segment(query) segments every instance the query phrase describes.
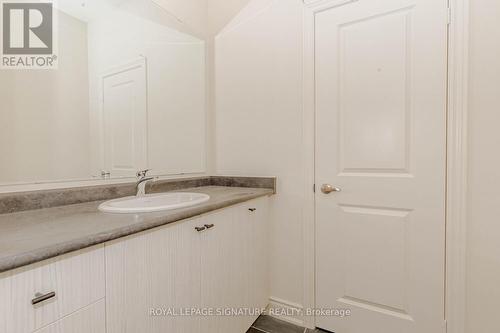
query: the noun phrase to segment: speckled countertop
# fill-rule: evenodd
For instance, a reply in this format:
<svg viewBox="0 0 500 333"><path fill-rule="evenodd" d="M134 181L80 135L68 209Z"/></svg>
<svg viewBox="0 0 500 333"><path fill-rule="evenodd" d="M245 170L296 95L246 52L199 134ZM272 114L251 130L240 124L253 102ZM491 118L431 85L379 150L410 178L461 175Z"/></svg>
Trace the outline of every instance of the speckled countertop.
<svg viewBox="0 0 500 333"><path fill-rule="evenodd" d="M215 186L206 186L182 190L180 191L203 193L210 195L210 200L198 206L162 212L137 214L109 214L99 212L97 208L102 201L79 204L13 213L0 215L0 273L74 251L150 229L192 217L260 197L273 194L273 190L262 188L250 188Z"/></svg>

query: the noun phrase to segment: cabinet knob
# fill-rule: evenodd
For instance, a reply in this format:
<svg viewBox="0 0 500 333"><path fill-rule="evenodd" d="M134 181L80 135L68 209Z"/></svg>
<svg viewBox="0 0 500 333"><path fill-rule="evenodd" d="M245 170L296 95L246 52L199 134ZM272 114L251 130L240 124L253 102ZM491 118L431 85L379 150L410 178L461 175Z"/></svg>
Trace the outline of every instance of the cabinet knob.
<svg viewBox="0 0 500 333"><path fill-rule="evenodd" d="M201 232L207 229L205 228L207 227L195 227L195 229L196 231Z"/></svg>
<svg viewBox="0 0 500 333"><path fill-rule="evenodd" d="M254 212L258 209L254 208L249 208L250 213L251 212Z"/></svg>
<svg viewBox="0 0 500 333"><path fill-rule="evenodd" d="M50 299L55 297L56 295L56 293L55 292L51 292L46 294L37 293L35 294L35 298L31 300L32 305L35 305Z"/></svg>
<svg viewBox="0 0 500 333"><path fill-rule="evenodd" d="M206 224L204 225L206 229L211 229L215 227L215 225L213 224Z"/></svg>

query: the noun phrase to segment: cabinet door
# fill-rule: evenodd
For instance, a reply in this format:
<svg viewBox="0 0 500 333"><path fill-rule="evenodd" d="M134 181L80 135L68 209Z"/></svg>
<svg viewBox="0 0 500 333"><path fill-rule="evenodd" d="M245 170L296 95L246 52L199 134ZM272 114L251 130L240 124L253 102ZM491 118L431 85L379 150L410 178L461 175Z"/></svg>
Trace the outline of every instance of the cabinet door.
<svg viewBox="0 0 500 333"><path fill-rule="evenodd" d="M269 289L269 234L271 230L269 223L269 199L265 197L256 200L250 203L251 216L250 220L251 230L251 237L250 262L251 271L249 274L251 277L249 287L254 297L251 299L253 307L260 308L265 308L269 303L270 292Z"/></svg>
<svg viewBox="0 0 500 333"><path fill-rule="evenodd" d="M250 309L264 309L268 304L269 297L268 282L268 237L269 229L267 216L268 212L267 206L268 198L261 198L249 202L236 207L236 217L235 224L244 231L245 237L242 238L240 247L241 261L246 264L241 268L243 276L242 281L240 300L242 307ZM243 329L248 329L258 316L257 312L252 310L248 315L241 318L240 324Z"/></svg>
<svg viewBox="0 0 500 333"><path fill-rule="evenodd" d="M172 316L172 311L178 312L185 308L198 308L200 303L200 233L196 232L195 227L203 224L201 219L193 219L157 229L124 239L106 244L107 321L108 333L135 333L139 332L158 333L174 332L179 333L200 333L199 318L195 316Z"/></svg>
<svg viewBox="0 0 500 333"><path fill-rule="evenodd" d="M205 216L206 224L215 226L202 233L201 252L201 277L202 307L214 311L212 315L202 318L203 333L233 333L244 332L239 329L240 318L227 312L240 306L240 297L245 292L242 281L245 263L241 256L240 248L244 239L244 230L240 229L235 222L235 208L230 208Z"/></svg>
<svg viewBox="0 0 500 333"><path fill-rule="evenodd" d="M105 316L105 301L103 299L58 321L33 333L106 333Z"/></svg>
<svg viewBox="0 0 500 333"><path fill-rule="evenodd" d="M203 332L218 333L231 333L246 332L258 315L257 310L265 307L268 301L267 256L267 197L243 204L206 216L206 224L215 226L202 233L201 251L202 307L222 311L215 316L204 317L202 321Z"/></svg>

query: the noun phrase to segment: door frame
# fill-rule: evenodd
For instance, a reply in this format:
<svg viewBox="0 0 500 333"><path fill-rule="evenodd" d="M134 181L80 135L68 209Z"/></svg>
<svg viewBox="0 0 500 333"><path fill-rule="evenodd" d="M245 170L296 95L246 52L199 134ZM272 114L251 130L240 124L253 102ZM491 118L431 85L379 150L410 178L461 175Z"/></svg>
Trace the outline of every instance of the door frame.
<svg viewBox="0 0 500 333"><path fill-rule="evenodd" d="M467 163L468 82L469 26L469 0L447 0L450 10L448 50L448 95L447 126L446 246L445 309L443 309L448 333L465 333L466 297L466 241ZM315 33L315 15L329 9L346 5L361 0L303 0L304 4L303 24L304 28L303 73L303 147L305 178L303 194L303 258L304 264L303 279L304 283L303 308L315 308L315 195L313 190L315 181L315 47L314 39ZM315 328L315 317L303 316L304 327Z"/></svg>

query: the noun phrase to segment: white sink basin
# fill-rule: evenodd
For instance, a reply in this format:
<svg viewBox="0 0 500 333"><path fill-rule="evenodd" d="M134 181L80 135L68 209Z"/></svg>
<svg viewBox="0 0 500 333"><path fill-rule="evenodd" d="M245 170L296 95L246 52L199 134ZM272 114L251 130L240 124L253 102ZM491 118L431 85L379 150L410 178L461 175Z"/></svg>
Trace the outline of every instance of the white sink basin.
<svg viewBox="0 0 500 333"><path fill-rule="evenodd" d="M207 201L211 198L208 195L199 193L186 193L180 192L178 193L174 193L152 194L140 197L128 197L112 200L102 203L99 207L100 211L108 213L142 213L164 211L188 207L197 205Z"/></svg>

